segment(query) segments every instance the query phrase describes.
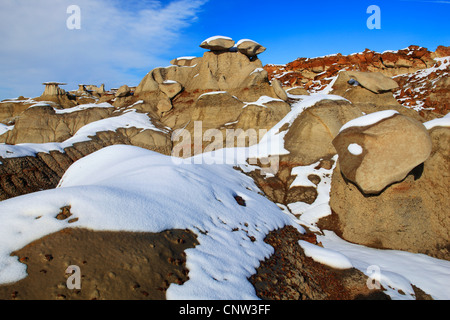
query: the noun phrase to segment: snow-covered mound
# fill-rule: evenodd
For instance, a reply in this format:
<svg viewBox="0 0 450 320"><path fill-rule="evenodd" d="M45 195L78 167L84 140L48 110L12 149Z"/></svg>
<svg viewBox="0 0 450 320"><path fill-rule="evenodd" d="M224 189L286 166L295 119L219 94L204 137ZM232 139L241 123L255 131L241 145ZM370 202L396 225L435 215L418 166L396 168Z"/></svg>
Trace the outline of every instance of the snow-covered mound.
<svg viewBox="0 0 450 320"><path fill-rule="evenodd" d="M169 229L188 229L196 233L200 244L194 249L186 251L190 280L183 285L172 285L167 292L168 299L256 299L255 290L247 280L261 261L272 253L273 248L263 242L267 233L288 224L296 225L301 232L301 227L275 205L260 194L252 179L226 165L211 165L177 164L170 157L132 146L111 146L103 149L78 161L66 172L57 188L10 199L0 203L0 213L2 220L0 227L0 283L13 282L26 277L25 265L21 264L16 257L11 257L10 253L43 236L70 227L115 231L158 232ZM69 223L55 218L60 208L70 205L76 223ZM245 201L245 206L236 202L237 195Z"/></svg>

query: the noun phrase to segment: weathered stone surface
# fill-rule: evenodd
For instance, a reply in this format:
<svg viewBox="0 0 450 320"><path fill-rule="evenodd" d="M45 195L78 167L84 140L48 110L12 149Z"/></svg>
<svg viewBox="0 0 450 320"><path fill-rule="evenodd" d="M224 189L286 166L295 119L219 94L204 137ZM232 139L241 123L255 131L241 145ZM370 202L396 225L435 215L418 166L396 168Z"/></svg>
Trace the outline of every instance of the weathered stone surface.
<svg viewBox="0 0 450 320"><path fill-rule="evenodd" d="M173 98L183 90L182 85L178 82L174 80L165 80L164 82L159 84L159 89L168 96L169 100Z"/></svg>
<svg viewBox="0 0 450 320"><path fill-rule="evenodd" d="M173 107L171 102L169 98L165 97L167 98L160 98L162 99L158 101L157 108L160 113L162 113L170 111L172 108Z"/></svg>
<svg viewBox="0 0 450 320"><path fill-rule="evenodd" d="M251 57L257 56L257 55L262 53L267 49L258 43L252 40L246 39L244 39L239 41L236 45L239 52L246 55L246 56Z"/></svg>
<svg viewBox="0 0 450 320"><path fill-rule="evenodd" d="M130 95L131 91L128 85L124 85L120 87L115 94L115 96L116 98L125 97L129 95Z"/></svg>
<svg viewBox="0 0 450 320"><path fill-rule="evenodd" d="M177 66L185 66L187 67L196 65L201 59L201 57L198 57L190 56L188 57L181 57L171 60L170 64Z"/></svg>
<svg viewBox="0 0 450 320"><path fill-rule="evenodd" d="M309 95L309 92L303 87L293 87L295 88L291 88L285 91L287 91L287 93L294 95Z"/></svg>
<svg viewBox="0 0 450 320"><path fill-rule="evenodd" d="M351 80L355 81L360 85L365 88L375 93L381 93L385 92L390 91L398 87L397 82L379 72L367 72L350 71L346 72L340 72L339 76L349 77Z"/></svg>
<svg viewBox="0 0 450 320"><path fill-rule="evenodd" d="M200 46L201 48L213 51L223 51L228 50L234 46L235 45L235 41L228 37L220 36L214 36L203 41Z"/></svg>
<svg viewBox="0 0 450 320"><path fill-rule="evenodd" d="M345 100L325 100L318 103L314 106L307 109L300 114L291 125L289 131L285 137L285 147L290 153L286 156L286 160L297 165L306 165L311 164L319 160L337 154L332 142L339 132L340 128L347 122L358 117L362 116L362 112L355 106Z"/></svg>
<svg viewBox="0 0 450 320"><path fill-rule="evenodd" d="M339 133L332 142L339 155L340 167L345 177L356 184L366 194L375 194L381 192L387 185L403 180L411 170L426 160L430 155L432 146L430 137L425 127L416 120L399 114L395 115L375 123L364 126L352 126ZM356 152L351 150L352 146L357 148Z"/></svg>
<svg viewBox="0 0 450 320"><path fill-rule="evenodd" d="M333 215L321 220L318 225L322 229L333 230L344 239L351 242L377 248L402 250L429 255L441 259L450 260L450 217L447 212L450 205L448 194L450 186L450 152L448 148L450 144L450 127L437 127L430 130L430 134L433 144L431 155L424 163L409 174L405 180L387 187L381 194L374 196L366 196L353 184L343 178L339 162L333 174L330 201Z"/></svg>
<svg viewBox="0 0 450 320"><path fill-rule="evenodd" d="M48 105L41 105L25 110L17 120L14 129L8 132L6 142L10 144L27 143L36 143L61 142L71 137L83 126L89 123L111 116L114 108L91 108L76 112L71 113L59 114L55 112L54 108Z"/></svg>
<svg viewBox="0 0 450 320"><path fill-rule="evenodd" d="M277 79L273 79L271 83L276 95L281 99L285 101L287 101L288 97L286 92L282 86L281 82Z"/></svg>

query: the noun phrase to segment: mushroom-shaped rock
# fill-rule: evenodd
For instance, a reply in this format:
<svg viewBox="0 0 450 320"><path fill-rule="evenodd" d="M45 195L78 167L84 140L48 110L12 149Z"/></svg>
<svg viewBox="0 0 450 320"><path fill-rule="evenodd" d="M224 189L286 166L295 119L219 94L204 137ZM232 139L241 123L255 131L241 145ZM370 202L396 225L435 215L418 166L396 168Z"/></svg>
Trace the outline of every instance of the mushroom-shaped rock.
<svg viewBox="0 0 450 320"><path fill-rule="evenodd" d="M87 92L87 90L84 84L80 84L78 85L79 87L77 91L81 93L83 93Z"/></svg>
<svg viewBox="0 0 450 320"><path fill-rule="evenodd" d="M168 96L169 99L171 99L175 97L176 95L182 91L182 85L178 82L174 80L166 80L159 84L159 89Z"/></svg>
<svg viewBox="0 0 450 320"><path fill-rule="evenodd" d="M66 83L56 82L46 82L42 84L46 86L44 91L43 96L58 96L63 95L66 93L64 89L59 88L59 85L66 85Z"/></svg>
<svg viewBox="0 0 450 320"><path fill-rule="evenodd" d="M99 87L98 87L95 85L88 85L86 86L87 90L89 90L96 93L101 94L105 93L106 92L105 89L105 85L103 84Z"/></svg>
<svg viewBox="0 0 450 320"><path fill-rule="evenodd" d="M398 87L398 83L391 78L379 72L369 72L351 71L347 71L346 74L350 78L349 83L353 84L358 85L358 84L367 89L375 93L381 93L385 92L390 91Z"/></svg>
<svg viewBox="0 0 450 320"><path fill-rule="evenodd" d="M213 51L227 51L232 48L235 44L235 41L228 37L222 36L215 36L207 39L202 42L200 46L201 48Z"/></svg>
<svg viewBox="0 0 450 320"><path fill-rule="evenodd" d="M285 101L289 100L286 92L283 88L281 82L277 79L273 79L271 83L272 86L276 95L281 99Z"/></svg>
<svg viewBox="0 0 450 320"><path fill-rule="evenodd" d="M385 110L360 117L350 121L341 128L340 132L333 141L333 145L338 153L341 171L346 178L356 184L364 194L378 194L388 186L405 178L410 171L425 161L430 155L432 147L432 141L424 125L416 120L400 114L393 110Z"/></svg>
<svg viewBox="0 0 450 320"><path fill-rule="evenodd" d="M253 57L264 52L267 49L255 41L248 39L242 39L236 44L237 50L241 53L246 55L250 57Z"/></svg>
<svg viewBox="0 0 450 320"><path fill-rule="evenodd" d="M125 97L131 94L131 89L126 85L124 85L120 87L115 94L115 97L119 98L121 97Z"/></svg>

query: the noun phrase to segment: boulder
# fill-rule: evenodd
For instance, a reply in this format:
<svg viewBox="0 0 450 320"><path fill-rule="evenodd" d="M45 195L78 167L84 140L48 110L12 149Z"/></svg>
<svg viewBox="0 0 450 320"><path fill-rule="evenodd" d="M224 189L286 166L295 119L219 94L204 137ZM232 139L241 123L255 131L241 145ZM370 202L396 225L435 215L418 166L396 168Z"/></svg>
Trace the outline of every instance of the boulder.
<svg viewBox="0 0 450 320"><path fill-rule="evenodd" d="M339 73L338 77L332 87L332 94L341 96L350 101L361 109L364 113L368 114L380 111L389 110L394 110L404 115L415 119L422 122L424 119L419 113L412 109L406 108L400 104L391 91L379 92L375 92L368 89L363 86L353 78L350 77L349 73L344 71Z"/></svg>
<svg viewBox="0 0 450 320"><path fill-rule="evenodd" d="M353 182L366 194L375 194L379 193L390 184L401 181L413 169L422 163L429 157L431 150L431 140L425 127L418 121L391 110L387 110L363 116L347 123L332 142L338 153L340 166L343 174L348 180Z"/></svg>
<svg viewBox="0 0 450 320"><path fill-rule="evenodd" d="M343 76L348 76L355 84L358 84L367 89L375 93L381 93L385 92L390 91L398 87L398 84L392 78L388 77L383 74L379 72L367 72L351 71L347 71L346 74L344 72Z"/></svg>
<svg viewBox="0 0 450 320"><path fill-rule="evenodd" d="M159 89L168 96L169 100L173 98L183 90L182 86L179 82L172 80L166 80L159 84Z"/></svg>
<svg viewBox="0 0 450 320"><path fill-rule="evenodd" d="M158 101L157 108L159 113L162 113L170 111L172 108L173 107L171 102L169 98L162 98L162 99Z"/></svg>
<svg viewBox="0 0 450 320"><path fill-rule="evenodd" d="M116 98L125 97L131 94L131 89L126 85L124 85L120 87L115 94L115 96Z"/></svg>
<svg viewBox="0 0 450 320"><path fill-rule="evenodd" d="M288 93L292 95L309 95L309 92L303 87L294 87L292 88L287 90L287 94Z"/></svg>
<svg viewBox="0 0 450 320"><path fill-rule="evenodd" d="M285 101L287 101L288 97L286 92L283 88L281 82L277 79L273 79L271 83L276 95L281 99Z"/></svg>
<svg viewBox="0 0 450 320"><path fill-rule="evenodd" d="M213 51L226 51L230 49L235 45L235 41L228 37L220 36L215 36L207 39L202 42L200 46L201 48Z"/></svg>
<svg viewBox="0 0 450 320"><path fill-rule="evenodd" d="M284 138L285 143L285 147L289 152L286 160L293 165L308 165L316 162L319 160L335 155L336 151L332 143L333 139L337 136L341 127L347 122L363 115L359 108L345 100L324 100L317 103L313 106L303 111L293 122Z"/></svg>
<svg viewBox="0 0 450 320"><path fill-rule="evenodd" d="M448 194L450 183L450 128L438 126L428 131L432 141L432 151L430 156L421 166L417 167L403 180L386 188L381 194L370 196L365 195L353 184L347 181L342 174L342 159L339 158L338 164L333 173L330 196L330 204L333 214L319 221L318 225L320 229L332 230L346 241L375 248L401 250L429 255L436 258L450 260L450 216L447 211L450 206ZM414 148L414 142L408 136L406 142L409 148ZM403 160L408 161L407 156Z"/></svg>
<svg viewBox="0 0 450 320"><path fill-rule="evenodd" d="M249 57L253 57L264 52L267 49L258 43L252 40L246 39L241 39L236 45L237 49L240 53L244 54Z"/></svg>

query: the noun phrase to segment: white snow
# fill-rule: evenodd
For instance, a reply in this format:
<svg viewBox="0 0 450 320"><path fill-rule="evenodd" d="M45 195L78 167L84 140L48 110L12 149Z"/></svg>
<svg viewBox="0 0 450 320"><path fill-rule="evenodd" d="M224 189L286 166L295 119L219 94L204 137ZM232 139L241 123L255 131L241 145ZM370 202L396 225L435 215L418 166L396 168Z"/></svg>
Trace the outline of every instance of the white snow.
<svg viewBox="0 0 450 320"><path fill-rule="evenodd" d="M163 83L166 84L175 84L178 82L174 80L164 80Z"/></svg>
<svg viewBox="0 0 450 320"><path fill-rule="evenodd" d="M369 266L376 266L380 269L381 275L381 285L386 289L393 299L411 299L412 289L410 283L411 283L428 293L435 299L446 300L450 299L450 262L433 258L426 255L394 250L383 250L370 248L360 245L353 244L345 241L332 232L324 230L324 236L318 236L317 241L321 242L325 248L337 251L343 254L350 260L354 267L366 274ZM406 293L406 295L400 295L397 291L391 289L399 289Z"/></svg>
<svg viewBox="0 0 450 320"><path fill-rule="evenodd" d="M175 60L192 60L196 58L196 56L185 56L181 57L179 57Z"/></svg>
<svg viewBox="0 0 450 320"><path fill-rule="evenodd" d="M340 132L341 132L351 127L363 127L372 125L377 123L383 120L391 117L398 113L397 111L393 110L385 110L381 111L368 114L358 118L352 120L348 122L341 127Z"/></svg>
<svg viewBox="0 0 450 320"><path fill-rule="evenodd" d="M64 114L76 112L92 108L113 108L115 107L106 102L105 102L97 104L93 103L88 104L78 105L74 107L65 109L58 109L54 108L56 114ZM32 106L33 107L37 105Z"/></svg>
<svg viewBox="0 0 450 320"><path fill-rule="evenodd" d="M208 44L213 41L219 39L232 40L232 38L224 36L216 35L218 36L214 36L207 39L202 42L204 42L208 43Z"/></svg>
<svg viewBox="0 0 450 320"><path fill-rule="evenodd" d="M265 104L268 103L276 101L280 102L284 102L284 101L280 99L274 98L267 96L260 96L258 100L254 102L244 102L245 105L242 107L245 108L249 105L255 105L266 108Z"/></svg>
<svg viewBox="0 0 450 320"><path fill-rule="evenodd" d="M14 125L9 126L4 124L0 123L0 135L2 135L11 130L14 128Z"/></svg>
<svg viewBox="0 0 450 320"><path fill-rule="evenodd" d="M238 46L243 43L247 41L257 43L255 44L259 44L255 41L250 39L242 39L238 41L235 46L237 47Z"/></svg>
<svg viewBox="0 0 450 320"><path fill-rule="evenodd" d="M299 202L289 203L288 207L294 215L300 215L299 219L303 225L307 225L312 230L319 231L316 224L320 219L331 214L331 210L328 204L329 202L329 195L331 187L331 179L333 171L337 163L338 157L336 154L332 159L334 162L333 166L329 169L324 168L316 169L320 163L320 161L317 162L308 166L304 166L294 167L290 173L297 176L289 188L296 186L311 187L315 187L315 184L311 182L308 178L309 175L316 175L320 177L320 181L317 187L317 197L311 205L304 202Z"/></svg>
<svg viewBox="0 0 450 320"><path fill-rule="evenodd" d="M228 92L224 91L214 91L212 92L208 92L203 94L198 97L198 99L199 99L204 96L211 95L224 94Z"/></svg>
<svg viewBox="0 0 450 320"><path fill-rule="evenodd" d="M329 266L336 269L348 269L353 267L351 261L344 255L334 250L323 248L321 247L302 240L298 242L304 251L306 256L311 257L315 261Z"/></svg>
<svg viewBox="0 0 450 320"><path fill-rule="evenodd" d="M449 113L442 118L434 119L424 123L424 125L427 129L428 130L432 129L432 128L441 126L442 127L450 127L450 113Z"/></svg>
<svg viewBox="0 0 450 320"><path fill-rule="evenodd" d="M363 148L359 145L355 143L353 143L348 145L348 151L352 154L358 156L356 155L361 155L363 152Z"/></svg>
<svg viewBox="0 0 450 320"><path fill-rule="evenodd" d="M264 71L264 69L262 68L254 68L256 69L249 74L251 75L255 73L259 73Z"/></svg>

